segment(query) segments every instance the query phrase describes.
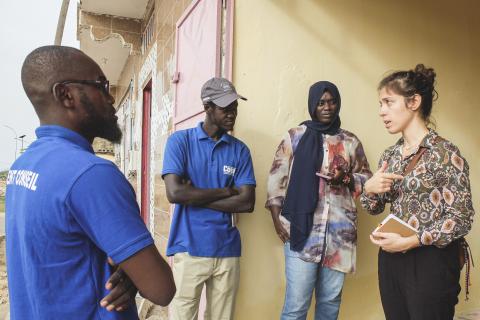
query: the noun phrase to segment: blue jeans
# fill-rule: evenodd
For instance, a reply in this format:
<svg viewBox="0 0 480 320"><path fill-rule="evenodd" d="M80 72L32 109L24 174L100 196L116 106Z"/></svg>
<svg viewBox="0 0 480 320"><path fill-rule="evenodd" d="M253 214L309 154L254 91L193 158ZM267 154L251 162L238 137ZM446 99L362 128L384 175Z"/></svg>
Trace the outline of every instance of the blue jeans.
<svg viewBox="0 0 480 320"><path fill-rule="evenodd" d="M315 308L315 320L332 320L338 318L342 289L344 281L345 273L322 267L319 263L305 262L299 258L299 253L290 250L290 245L288 241L284 246L286 277L287 282L286 289L285 300L280 320L306 319L314 288L316 301Z"/></svg>

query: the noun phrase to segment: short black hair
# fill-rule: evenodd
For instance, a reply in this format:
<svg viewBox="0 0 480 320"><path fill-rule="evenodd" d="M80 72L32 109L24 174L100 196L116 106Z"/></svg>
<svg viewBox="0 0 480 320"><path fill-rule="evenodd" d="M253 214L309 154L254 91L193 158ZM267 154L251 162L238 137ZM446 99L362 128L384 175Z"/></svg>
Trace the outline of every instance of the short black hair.
<svg viewBox="0 0 480 320"><path fill-rule="evenodd" d="M34 50L25 58L21 71L21 81L26 94L35 108L40 107L47 103L54 83L63 80L63 78L73 75L78 71L79 65L71 61L75 58L85 54L81 51L71 47L50 45L40 47Z"/></svg>

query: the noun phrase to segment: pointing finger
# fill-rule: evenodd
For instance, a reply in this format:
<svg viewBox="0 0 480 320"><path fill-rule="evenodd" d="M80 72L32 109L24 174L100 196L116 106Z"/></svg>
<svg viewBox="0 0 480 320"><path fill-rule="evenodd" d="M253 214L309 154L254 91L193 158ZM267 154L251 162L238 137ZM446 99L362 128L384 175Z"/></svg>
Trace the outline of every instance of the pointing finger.
<svg viewBox="0 0 480 320"><path fill-rule="evenodd" d="M386 170L388 166L388 164L385 160L384 162L383 160L382 165L378 170L377 172L382 173L384 173Z"/></svg>
<svg viewBox="0 0 480 320"><path fill-rule="evenodd" d="M384 176L384 178L395 180L403 180L404 177L401 175L396 174L392 173L385 173Z"/></svg>

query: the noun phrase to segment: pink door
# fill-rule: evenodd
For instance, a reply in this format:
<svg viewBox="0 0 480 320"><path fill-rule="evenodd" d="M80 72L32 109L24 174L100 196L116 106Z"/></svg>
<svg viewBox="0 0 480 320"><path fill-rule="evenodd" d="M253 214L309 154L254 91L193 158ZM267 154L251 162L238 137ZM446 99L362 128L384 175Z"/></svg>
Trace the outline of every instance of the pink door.
<svg viewBox="0 0 480 320"><path fill-rule="evenodd" d="M201 86L206 81L212 77L219 76L221 72L220 57L221 29L221 20L222 0L197 0L190 5L176 24L176 73L175 80L176 84L175 97L174 118L173 116L175 130L183 129L195 126L197 122L204 118L203 111L203 106L200 97Z"/></svg>
<svg viewBox="0 0 480 320"><path fill-rule="evenodd" d="M150 203L149 176L149 171L150 163L149 165L150 155L150 139L151 117L151 101L152 81L150 80L145 87L143 91L142 126L142 144L141 167L141 214L142 218L146 224L148 224Z"/></svg>

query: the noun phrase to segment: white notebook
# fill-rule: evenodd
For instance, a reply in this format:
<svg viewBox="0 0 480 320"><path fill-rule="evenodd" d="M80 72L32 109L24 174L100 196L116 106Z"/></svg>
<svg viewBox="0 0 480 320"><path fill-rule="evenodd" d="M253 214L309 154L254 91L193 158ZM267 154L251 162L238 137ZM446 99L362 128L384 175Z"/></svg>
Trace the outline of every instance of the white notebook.
<svg viewBox="0 0 480 320"><path fill-rule="evenodd" d="M417 234L418 230L394 215L390 213L379 225L373 232L396 233L403 237L407 237Z"/></svg>

